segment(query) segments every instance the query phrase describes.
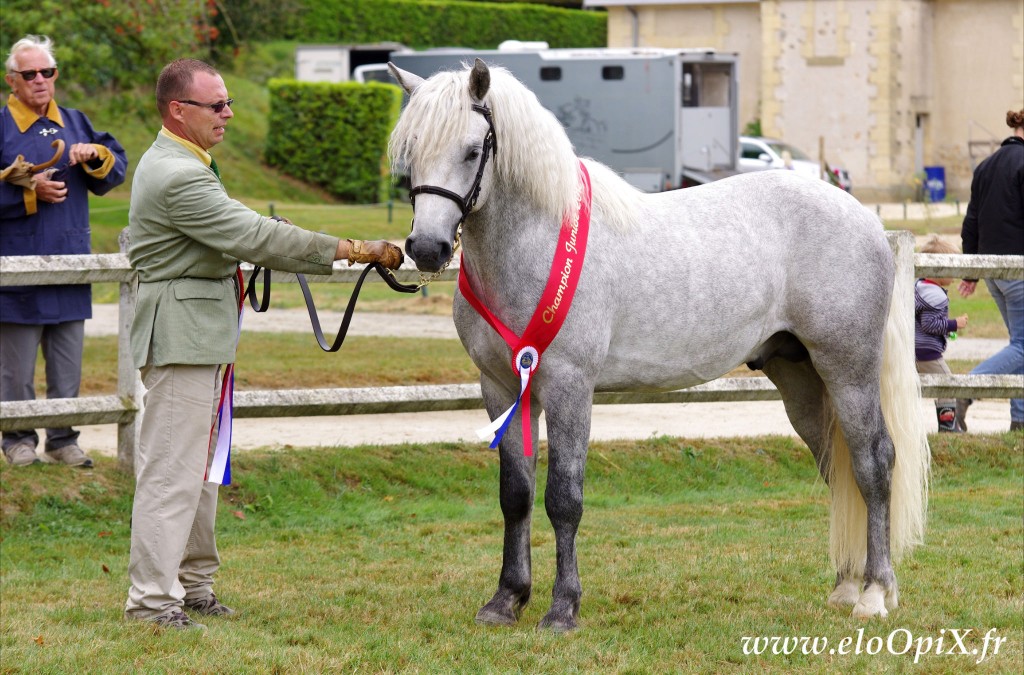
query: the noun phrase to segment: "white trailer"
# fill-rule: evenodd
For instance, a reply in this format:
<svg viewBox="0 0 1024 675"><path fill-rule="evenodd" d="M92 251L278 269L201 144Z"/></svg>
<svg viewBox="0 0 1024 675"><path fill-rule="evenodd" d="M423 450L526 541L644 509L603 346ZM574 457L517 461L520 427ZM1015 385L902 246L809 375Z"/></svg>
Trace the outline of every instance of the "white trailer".
<svg viewBox="0 0 1024 675"><path fill-rule="evenodd" d="M440 70L456 69L478 57L490 65L503 65L536 94L541 103L559 118L579 153L609 165L633 185L645 191L654 192L705 183L736 173L738 152L738 54L702 49L609 48L603 49L539 49L527 47L514 50L437 49L421 51L395 51L389 59L401 68L426 78ZM382 66L363 67L357 79L383 79Z"/></svg>
<svg viewBox="0 0 1024 675"><path fill-rule="evenodd" d="M368 64L386 64L391 54L409 48L399 43L385 42L372 44L329 45L324 44L300 45L295 48L295 79L299 81L316 82L343 82L352 80L354 71L361 66Z"/></svg>

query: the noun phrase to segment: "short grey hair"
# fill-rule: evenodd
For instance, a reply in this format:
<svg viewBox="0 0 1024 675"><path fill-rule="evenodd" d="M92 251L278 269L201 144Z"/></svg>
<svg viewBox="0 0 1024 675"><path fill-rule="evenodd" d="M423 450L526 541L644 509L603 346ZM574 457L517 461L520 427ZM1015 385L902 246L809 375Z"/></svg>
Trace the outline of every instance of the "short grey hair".
<svg viewBox="0 0 1024 675"><path fill-rule="evenodd" d="M51 39L46 36L28 35L14 43L5 64L6 70L10 72L18 71L18 55L22 52L29 50L39 50L46 54L51 67L56 67L57 63L53 54Z"/></svg>

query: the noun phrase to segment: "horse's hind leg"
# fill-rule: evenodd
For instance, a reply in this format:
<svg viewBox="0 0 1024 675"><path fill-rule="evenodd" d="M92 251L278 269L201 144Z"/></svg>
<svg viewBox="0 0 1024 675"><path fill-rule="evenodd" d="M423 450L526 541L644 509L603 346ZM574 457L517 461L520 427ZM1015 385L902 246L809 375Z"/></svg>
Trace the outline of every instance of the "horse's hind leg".
<svg viewBox="0 0 1024 675"><path fill-rule="evenodd" d="M814 457L822 478L828 481L827 468L831 440L830 429L834 416L823 382L808 359L794 362L774 357L763 365L763 372L774 383L781 394L787 415L796 432L807 445Z"/></svg>
<svg viewBox="0 0 1024 675"><path fill-rule="evenodd" d="M837 557L841 571L843 566L857 570L863 563L863 589L853 609L854 617L887 616L888 610L898 606L898 587L892 565L890 543L890 524L893 468L895 463L895 447L886 427L876 382L868 384L839 386L833 387L832 394L848 451L849 463L836 460L833 470L832 486L835 509L840 518L833 517L834 538L839 538L843 545ZM864 502L858 503L854 487ZM836 496L836 490L846 493ZM844 472L852 474L852 481Z"/></svg>
<svg viewBox="0 0 1024 675"><path fill-rule="evenodd" d="M531 575L530 536L532 510L535 493L535 457L524 457L521 435L520 413L518 411L500 445L500 504L504 520L504 540L502 565L497 592L477 613L476 621L483 624L502 625L514 624L530 598L532 581ZM483 397L488 411L493 419L502 413L510 403L510 392L486 376L481 377ZM532 420L533 444L537 448L539 412Z"/></svg>
<svg viewBox="0 0 1024 675"><path fill-rule="evenodd" d="M772 358L763 365L763 372L776 386L780 392L788 417L796 432L807 445L815 459L820 474L827 484L829 478L828 471L831 458L832 436L835 423L835 414L823 382L808 359L792 361L781 358ZM837 570L835 585L826 603L833 607L852 606L858 602L863 586L863 579L848 566Z"/></svg>

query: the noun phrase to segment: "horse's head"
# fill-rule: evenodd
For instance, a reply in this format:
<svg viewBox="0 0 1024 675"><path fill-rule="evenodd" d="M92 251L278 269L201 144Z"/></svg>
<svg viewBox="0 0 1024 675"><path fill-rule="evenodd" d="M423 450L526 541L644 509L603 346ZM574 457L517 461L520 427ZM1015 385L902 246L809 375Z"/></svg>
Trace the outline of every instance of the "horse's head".
<svg viewBox="0 0 1024 675"><path fill-rule="evenodd" d="M409 102L391 137L390 150L393 162L404 165L408 170L412 187L410 193L415 213L412 231L406 242L406 251L422 272L433 272L442 268L451 257L458 229L464 219L486 200L493 167L491 160L496 151L496 141L491 111L484 102L491 80L489 68L478 58L470 71L440 73L426 80L388 63L391 74L410 96Z"/></svg>

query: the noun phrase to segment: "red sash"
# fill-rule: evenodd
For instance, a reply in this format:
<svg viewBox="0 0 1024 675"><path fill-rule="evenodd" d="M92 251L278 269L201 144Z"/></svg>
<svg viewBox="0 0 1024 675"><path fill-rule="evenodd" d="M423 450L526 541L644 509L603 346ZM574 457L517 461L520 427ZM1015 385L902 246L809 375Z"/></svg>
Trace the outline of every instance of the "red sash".
<svg viewBox="0 0 1024 675"><path fill-rule="evenodd" d="M570 308L583 266L588 238L592 198L589 174L581 161L581 191L578 211L564 217L548 280L537 307L522 336L518 336L495 316L473 292L467 267L463 258L458 279L460 291L473 308L494 328L512 350L512 368L520 377L521 391L513 405L487 427L477 432L484 438L492 433L496 436L489 447L497 447L518 407L522 405L521 414L524 456L532 456L532 437L530 417L530 384L532 376L539 366L541 355L557 335Z"/></svg>

